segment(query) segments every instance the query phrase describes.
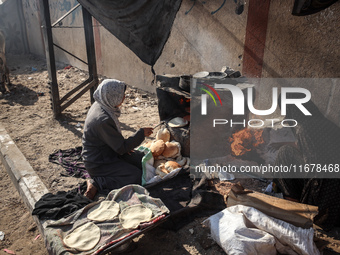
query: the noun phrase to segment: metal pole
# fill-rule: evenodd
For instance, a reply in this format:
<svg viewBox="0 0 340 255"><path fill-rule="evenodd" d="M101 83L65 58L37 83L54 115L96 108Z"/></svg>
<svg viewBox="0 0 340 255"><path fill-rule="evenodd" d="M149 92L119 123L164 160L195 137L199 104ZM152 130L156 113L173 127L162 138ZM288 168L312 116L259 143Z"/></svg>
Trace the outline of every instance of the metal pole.
<svg viewBox="0 0 340 255"><path fill-rule="evenodd" d="M93 103L94 102L93 95L94 92L97 87L98 83L98 79L96 63L95 46L93 31L93 27L92 18L91 14L83 7L82 8L83 15L84 31L85 35L86 47L88 62L88 69L90 77L90 81L93 80L95 81L95 84L90 90L91 103Z"/></svg>
<svg viewBox="0 0 340 255"><path fill-rule="evenodd" d="M43 13L42 19L41 21L42 25L42 29L44 41L46 58L49 77L50 79L50 88L52 104L53 113L55 118L59 118L61 114L59 98L59 93L57 79L56 71L55 58L53 44L53 39L52 34L50 14L49 7L49 0L39 0L40 8L40 12Z"/></svg>

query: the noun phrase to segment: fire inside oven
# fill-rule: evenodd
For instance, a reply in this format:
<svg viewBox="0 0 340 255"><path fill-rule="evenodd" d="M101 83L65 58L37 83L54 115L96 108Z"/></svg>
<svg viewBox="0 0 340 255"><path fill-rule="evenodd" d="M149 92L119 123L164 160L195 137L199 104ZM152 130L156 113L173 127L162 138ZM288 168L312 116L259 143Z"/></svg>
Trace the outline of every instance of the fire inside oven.
<svg viewBox="0 0 340 255"><path fill-rule="evenodd" d="M234 156L240 156L244 155L253 150L257 148L259 145L264 143L264 141L262 137L263 130L259 130L246 128L233 133L232 135L229 139L229 141L231 149L231 154Z"/></svg>

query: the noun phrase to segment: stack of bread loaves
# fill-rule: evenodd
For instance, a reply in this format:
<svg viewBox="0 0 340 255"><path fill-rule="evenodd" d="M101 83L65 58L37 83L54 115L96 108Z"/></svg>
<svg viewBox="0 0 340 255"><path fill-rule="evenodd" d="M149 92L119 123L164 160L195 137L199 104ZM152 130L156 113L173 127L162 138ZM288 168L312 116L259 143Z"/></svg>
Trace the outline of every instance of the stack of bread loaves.
<svg viewBox="0 0 340 255"><path fill-rule="evenodd" d="M145 143L143 146L150 148L155 161L154 162L154 166L156 169L155 173L161 177L163 177L167 174L176 169L181 168L184 166L189 165L190 161L189 157L182 157L181 152L181 147L179 143L175 141L170 141L170 131L166 128L161 128L157 133L155 141Z"/></svg>

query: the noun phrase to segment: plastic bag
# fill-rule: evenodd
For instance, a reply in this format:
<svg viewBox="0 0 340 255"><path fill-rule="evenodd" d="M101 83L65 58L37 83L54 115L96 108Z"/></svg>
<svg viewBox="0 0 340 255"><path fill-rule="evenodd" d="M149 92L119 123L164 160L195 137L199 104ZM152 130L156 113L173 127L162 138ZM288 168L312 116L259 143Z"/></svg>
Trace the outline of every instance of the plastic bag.
<svg viewBox="0 0 340 255"><path fill-rule="evenodd" d="M223 249L228 254L238 255L245 254L249 255L276 254L279 252L282 254L288 254L319 255L320 253L314 243L313 238L314 232L313 228L307 229L300 228L286 222L270 217L254 208L241 205L236 205L225 209L204 221L203 224L210 227L212 237Z"/></svg>
<svg viewBox="0 0 340 255"><path fill-rule="evenodd" d="M145 155L144 156L142 159L142 168L143 172L142 177L142 186L144 186L148 183L146 182L151 179L155 174L155 169L153 166L154 162L154 158L153 157L150 149L146 147L142 146L141 146L137 148L138 151L143 152L144 152Z"/></svg>
<svg viewBox="0 0 340 255"><path fill-rule="evenodd" d="M142 146L141 146L136 149L139 151L144 152L145 155L142 159L142 168L143 172L142 177L142 186L155 183L172 178L178 174L178 172L183 168L179 168L172 171L166 175L162 178L155 173L155 168L153 167L154 163L154 159L150 149L146 147Z"/></svg>

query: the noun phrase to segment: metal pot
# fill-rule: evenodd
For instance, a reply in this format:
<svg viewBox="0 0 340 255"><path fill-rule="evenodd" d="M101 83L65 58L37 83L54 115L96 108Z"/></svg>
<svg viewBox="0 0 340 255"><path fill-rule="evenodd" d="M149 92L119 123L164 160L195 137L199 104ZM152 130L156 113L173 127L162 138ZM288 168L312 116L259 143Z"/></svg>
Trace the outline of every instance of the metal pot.
<svg viewBox="0 0 340 255"><path fill-rule="evenodd" d="M183 90L189 93L190 93L190 81L192 77L191 75L182 75L181 77L180 75L179 87Z"/></svg>

